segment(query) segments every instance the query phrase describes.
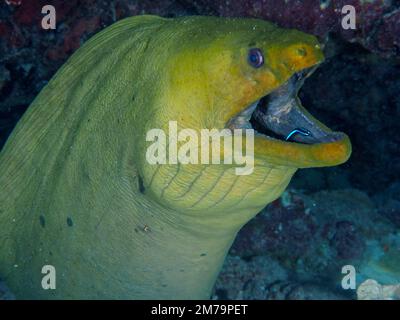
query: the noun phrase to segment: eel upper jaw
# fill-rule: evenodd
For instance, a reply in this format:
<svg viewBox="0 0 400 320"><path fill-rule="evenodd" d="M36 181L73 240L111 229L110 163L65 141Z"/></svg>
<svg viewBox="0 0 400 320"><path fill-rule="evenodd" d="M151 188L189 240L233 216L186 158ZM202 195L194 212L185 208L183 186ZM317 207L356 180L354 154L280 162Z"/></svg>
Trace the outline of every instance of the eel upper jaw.
<svg viewBox="0 0 400 320"><path fill-rule="evenodd" d="M282 143L287 144L313 144L330 143L343 139L347 136L340 132L335 132L331 130L316 119L303 108L297 94L306 79L317 67L313 67L296 73L284 84L269 94L256 101L228 121L227 127L231 129L255 129L255 135L270 140L278 140Z"/></svg>

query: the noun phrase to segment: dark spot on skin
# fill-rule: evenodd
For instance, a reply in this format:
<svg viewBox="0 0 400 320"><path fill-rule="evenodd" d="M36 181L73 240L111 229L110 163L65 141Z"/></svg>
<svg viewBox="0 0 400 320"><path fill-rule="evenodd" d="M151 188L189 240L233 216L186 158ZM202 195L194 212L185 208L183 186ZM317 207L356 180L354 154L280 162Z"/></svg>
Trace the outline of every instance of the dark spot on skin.
<svg viewBox="0 0 400 320"><path fill-rule="evenodd" d="M91 180L90 177L88 169L86 166L83 166L82 171L83 175L85 178L86 179L90 181Z"/></svg>
<svg viewBox="0 0 400 320"><path fill-rule="evenodd" d="M203 253L199 256L206 256L206 253Z"/></svg>
<svg viewBox="0 0 400 320"><path fill-rule="evenodd" d="M74 226L73 225L73 221L69 216L67 219L67 225L70 227Z"/></svg>
<svg viewBox="0 0 400 320"><path fill-rule="evenodd" d="M166 284L162 284L162 287L167 287L167 285Z"/></svg>
<svg viewBox="0 0 400 320"><path fill-rule="evenodd" d="M40 215L39 220L40 224L44 229L45 225L45 219L43 215Z"/></svg>
<svg viewBox="0 0 400 320"><path fill-rule="evenodd" d="M138 184L139 192L143 194L145 192L145 188L143 182L143 178L142 180L141 176L138 176Z"/></svg>
<svg viewBox="0 0 400 320"><path fill-rule="evenodd" d="M180 272L184 272L184 269L180 269Z"/></svg>
<svg viewBox="0 0 400 320"><path fill-rule="evenodd" d="M132 96L132 99L130 100L135 101L136 97L134 93Z"/></svg>
<svg viewBox="0 0 400 320"><path fill-rule="evenodd" d="M49 255L52 256L53 255L52 251L49 251Z"/></svg>

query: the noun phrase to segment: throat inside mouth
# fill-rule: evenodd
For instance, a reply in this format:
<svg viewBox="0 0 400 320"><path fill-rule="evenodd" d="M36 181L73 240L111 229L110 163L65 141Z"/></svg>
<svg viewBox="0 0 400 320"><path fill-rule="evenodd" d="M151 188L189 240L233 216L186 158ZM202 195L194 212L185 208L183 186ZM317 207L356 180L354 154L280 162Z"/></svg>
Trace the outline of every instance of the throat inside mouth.
<svg viewBox="0 0 400 320"><path fill-rule="evenodd" d="M304 70L294 74L285 84L275 90L271 93L252 104L228 122L227 127L231 129L254 129L256 135L260 135L270 139L276 139L289 142L293 142L309 144L320 143L333 142L342 138L343 134L339 132L334 132L317 120L303 108L297 94L306 79L316 68Z"/></svg>

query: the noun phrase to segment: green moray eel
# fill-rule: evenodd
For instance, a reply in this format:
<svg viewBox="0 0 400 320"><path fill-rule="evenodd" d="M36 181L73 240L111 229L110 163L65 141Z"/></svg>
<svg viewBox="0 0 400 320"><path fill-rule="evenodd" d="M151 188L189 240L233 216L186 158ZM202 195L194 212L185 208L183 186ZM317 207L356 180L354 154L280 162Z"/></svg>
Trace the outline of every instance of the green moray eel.
<svg viewBox="0 0 400 320"><path fill-rule="evenodd" d="M301 105L296 94L303 80L323 59L321 48L314 37L295 30L285 30L265 21L253 19L205 17L198 16L169 19L152 16L138 16L119 21L91 38L61 68L35 99L10 136L0 155L0 275L19 299L208 299L225 257L239 229L269 203L279 197L298 168L331 166L346 162L352 150L346 134L332 131L312 117ZM256 133L254 140L254 171L247 175L237 175L232 164L174 164L152 165L146 159L146 133L153 128L167 129L170 121L177 121L179 128L205 129L242 128L253 124L266 130ZM42 268L46 265L54 266L56 273L56 289L42 289ZM283 138L299 126L311 132L310 136L294 135L288 142Z"/></svg>

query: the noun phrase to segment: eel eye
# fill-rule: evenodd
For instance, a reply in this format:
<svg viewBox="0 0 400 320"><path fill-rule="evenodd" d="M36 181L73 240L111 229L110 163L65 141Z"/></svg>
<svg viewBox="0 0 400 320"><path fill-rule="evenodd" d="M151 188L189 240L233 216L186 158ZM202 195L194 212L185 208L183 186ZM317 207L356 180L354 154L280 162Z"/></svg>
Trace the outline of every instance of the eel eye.
<svg viewBox="0 0 400 320"><path fill-rule="evenodd" d="M262 52L261 49L257 48L253 48L249 50L248 57L248 61L251 66L255 68L257 68L261 67L264 63L264 57Z"/></svg>

